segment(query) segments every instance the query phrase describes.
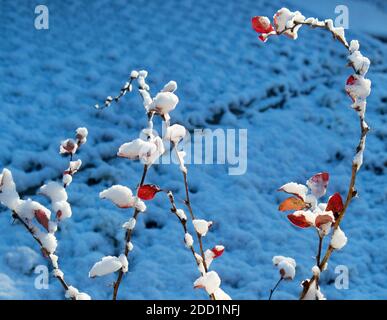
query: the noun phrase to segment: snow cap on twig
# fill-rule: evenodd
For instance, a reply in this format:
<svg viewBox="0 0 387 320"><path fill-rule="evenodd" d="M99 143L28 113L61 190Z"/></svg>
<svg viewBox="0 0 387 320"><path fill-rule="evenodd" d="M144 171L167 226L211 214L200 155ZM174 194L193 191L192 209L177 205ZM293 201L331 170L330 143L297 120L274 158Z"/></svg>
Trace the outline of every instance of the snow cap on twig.
<svg viewBox="0 0 387 320"><path fill-rule="evenodd" d="M54 203L54 202L63 201L67 201L68 197L67 193L64 187L60 184L56 182L52 181L51 181L41 187L40 188L38 192L39 193L47 197Z"/></svg>
<svg viewBox="0 0 387 320"><path fill-rule="evenodd" d="M152 138L148 141L140 139L136 139L130 142L121 145L117 154L120 157L124 157L130 159L137 159L142 160L144 164L149 165L153 164L165 151L164 145L161 138L157 136Z"/></svg>
<svg viewBox="0 0 387 320"><path fill-rule="evenodd" d="M185 233L184 241L187 248L191 248L193 246L193 242L194 242L193 238L191 234L187 232L188 233Z"/></svg>
<svg viewBox="0 0 387 320"><path fill-rule="evenodd" d="M129 220L122 225L123 228L129 230L133 230L135 227L136 223L136 219L132 217Z"/></svg>
<svg viewBox="0 0 387 320"><path fill-rule="evenodd" d="M207 233L209 229L212 225L213 223L212 221L208 221L201 219L196 219L192 221L192 222L197 233L202 236L204 237Z"/></svg>
<svg viewBox="0 0 387 320"><path fill-rule="evenodd" d="M299 24L297 26L296 22L301 22L305 20L305 17L298 11L292 12L286 8L282 8L277 11L273 18L275 31L278 33L284 32L285 35L293 39L297 39L298 35L298 30L303 25ZM290 29L286 31L285 29Z"/></svg>
<svg viewBox="0 0 387 320"><path fill-rule="evenodd" d="M111 201L117 206L120 208L128 208L132 207L135 203L135 197L133 197L133 195L132 191L128 187L120 185L113 185L113 186L100 192L99 197L102 199L107 199Z"/></svg>
<svg viewBox="0 0 387 320"><path fill-rule="evenodd" d="M60 145L60 154L75 154L76 150L77 152L78 144L72 139L67 139L63 141L62 141Z"/></svg>
<svg viewBox="0 0 387 320"><path fill-rule="evenodd" d="M296 265L296 261L292 258L281 256L274 256L272 260L274 265L279 269L280 274L283 279L287 280L291 280L295 277L296 269L295 271Z"/></svg>
<svg viewBox="0 0 387 320"><path fill-rule="evenodd" d="M347 238L345 234L341 229L342 228L338 227L337 228L333 233L330 244L335 250L339 250L343 248L346 244L348 239Z"/></svg>
<svg viewBox="0 0 387 320"><path fill-rule="evenodd" d="M186 133L186 129L184 126L177 124L173 124L173 125L166 128L166 131L163 139L166 140L170 141L175 144L177 144L185 137Z"/></svg>
<svg viewBox="0 0 387 320"><path fill-rule="evenodd" d="M119 257L111 256L106 256L96 263L94 265L91 269L89 273L89 278L93 278L97 276L103 276L108 274L113 273L121 269L125 273L128 269L128 262L126 256L121 254Z"/></svg>
<svg viewBox="0 0 387 320"><path fill-rule="evenodd" d="M174 81L169 81L163 88L161 91L162 92L172 92L172 93L176 91L177 89L177 83Z"/></svg>
<svg viewBox="0 0 387 320"><path fill-rule="evenodd" d="M176 209L176 214L181 220L186 221L187 221L187 217L183 209Z"/></svg>
<svg viewBox="0 0 387 320"><path fill-rule="evenodd" d="M18 205L20 201L20 199L19 195L16 190L16 186L13 179L12 174L8 169L4 168L1 174L0 175L0 202L11 210L15 210L15 209Z"/></svg>
<svg viewBox="0 0 387 320"><path fill-rule="evenodd" d="M81 127L76 129L76 136L77 142L78 144L82 144L86 143L88 134L88 129L84 127Z"/></svg>
<svg viewBox="0 0 387 320"><path fill-rule="evenodd" d="M195 281L194 284L194 288L204 288L207 292L209 295L214 294L216 290L220 287L221 281L220 277L218 275L215 271L211 271L207 273L206 273Z"/></svg>

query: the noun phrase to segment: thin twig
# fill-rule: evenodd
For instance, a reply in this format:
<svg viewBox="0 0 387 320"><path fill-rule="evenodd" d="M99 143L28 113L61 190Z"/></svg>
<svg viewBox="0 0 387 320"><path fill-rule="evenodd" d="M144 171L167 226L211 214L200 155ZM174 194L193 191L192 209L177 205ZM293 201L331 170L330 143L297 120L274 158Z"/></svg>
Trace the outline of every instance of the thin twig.
<svg viewBox="0 0 387 320"><path fill-rule="evenodd" d="M118 290L123 278L124 273L121 268L118 274L117 279L114 284L113 294L113 298L111 299L116 300L117 298ZM129 253L129 249L128 244L131 240L132 233L132 229L128 230L127 231L125 237L125 248L124 253L126 257L127 257ZM141 187L144 183L148 170L148 166L144 165L143 173L140 182L139 187ZM133 214L133 219L137 220L138 215L140 212L136 207Z"/></svg>
<svg viewBox="0 0 387 320"><path fill-rule="evenodd" d="M36 242L38 243L43 254L48 258L49 258L50 253L45 249L41 241L36 235L34 229L23 219L18 215L16 211L12 211L12 217L20 222L31 235ZM56 277L66 292L69 288L69 286L64 279L65 278L60 277ZM49 259L53 268L56 269L52 263L51 259Z"/></svg>
<svg viewBox="0 0 387 320"><path fill-rule="evenodd" d="M317 231L319 239L318 250L316 257L316 265L319 266L320 264L321 255L322 249L323 240L324 236L320 235L321 234Z"/></svg>
<svg viewBox="0 0 387 320"><path fill-rule="evenodd" d="M270 294L268 300L271 300L273 294L283 279L283 277L281 277L276 284L270 291Z"/></svg>
<svg viewBox="0 0 387 320"><path fill-rule="evenodd" d="M174 213L180 222L183 228L185 234L188 233L187 225L187 220L181 218L177 213L177 209L176 205L172 191L168 191L167 193L169 200L171 204L171 212ZM190 245L190 250L194 258L197 265L200 266L200 263L197 259L197 252L196 254L193 244L191 247ZM215 295L211 293L210 297L212 300L216 300ZM202 257L203 261L202 262L204 268L205 263L205 259L203 258ZM205 271L206 272L207 272L206 268ZM202 272L202 276L204 275Z"/></svg>
<svg viewBox="0 0 387 320"><path fill-rule="evenodd" d="M187 173L186 171L183 171L183 177L185 189L185 197L186 197L184 202L188 209L191 217L192 221L195 220L195 215L194 215L190 200L189 193L189 189ZM205 272L209 272L205 261L205 256L203 247L202 236L195 230L197 237L200 249L200 254L202 257L203 261L203 265ZM177 146L174 142L173 147L176 153L178 159L181 161L178 152ZM181 167L184 166L182 165L184 164L180 163Z"/></svg>

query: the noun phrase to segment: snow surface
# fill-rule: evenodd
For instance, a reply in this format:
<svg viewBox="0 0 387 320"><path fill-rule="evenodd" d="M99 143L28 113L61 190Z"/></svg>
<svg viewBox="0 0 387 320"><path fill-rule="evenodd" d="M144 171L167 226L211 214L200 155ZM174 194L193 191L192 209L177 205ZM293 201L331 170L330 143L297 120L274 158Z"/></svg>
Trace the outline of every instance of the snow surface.
<svg viewBox="0 0 387 320"><path fill-rule="evenodd" d="M150 71L146 81L154 95L170 80L175 80L180 88L176 92L180 102L171 114L173 123L183 124L190 131L196 128L248 128L248 170L243 176L230 176L225 165L187 165L193 206L198 218L215 221L204 241L206 249L220 243L226 247L225 253L210 265L222 278L222 287L233 299L266 299L279 276L270 261L273 255L292 256L297 262L296 278L276 291L275 299L296 299L300 292L300 281L310 277L317 246L315 231L295 229L277 208L285 194L275 191L289 180L301 183L317 172L328 171L331 176L326 198L335 192L345 194L350 175L351 163L359 132L357 115L349 106L351 102L344 92L344 84L352 70L344 67L346 54L340 44L333 42L329 32L300 28L296 42L283 37L271 37L267 43L261 43L249 24L253 15L271 16L283 6L320 19L335 18L334 6L322 5L320 1L199 1L144 1L104 0L89 2L47 0L50 12L50 29L37 31L33 28L34 2L20 3L4 0L0 11L2 40L0 44L1 103L0 110L0 166L11 169L21 196L34 198L49 208L49 200L35 193L41 185L51 180L60 181L69 159L58 155L59 143L69 137L77 127L88 127L88 142L78 152L84 164L67 190L73 213L71 218L64 221L57 232L60 266L70 284L97 299L110 299L115 275L92 279L87 278L90 268L105 255L120 256L124 246L122 225L133 212L116 208L108 201L101 201L97 194L115 184L121 184L135 190L141 176L142 164L116 156L119 146L138 137L138 132L147 125L141 99L135 92L126 94L119 103L99 112L92 107L119 91L133 69ZM369 2L352 0L346 2L350 10L350 27L345 38L360 40L362 53L372 61L367 75L372 81L372 92L368 99L367 121L371 128L357 184L359 195L352 203L342 223L349 243L339 252L334 252L327 271L321 274L321 289L328 299L369 299L386 298L387 232L385 173L387 161L386 140L387 69L385 59L387 36L385 26L387 7L384 1ZM206 291L191 288L199 274L189 251L185 247L180 224L171 213L165 197L157 196L148 206L147 212L140 216L132 238L134 248L129 257L129 271L125 276L119 292L119 299L207 299ZM39 253L37 245L20 225L12 223L10 211L0 207L0 299L64 299L63 288L51 277L49 290L35 290L33 269L39 264L50 265ZM178 200L184 198L184 187L178 166L158 165L150 169L146 181L172 190ZM336 290L333 284L335 266L346 263L350 272L349 290Z"/></svg>

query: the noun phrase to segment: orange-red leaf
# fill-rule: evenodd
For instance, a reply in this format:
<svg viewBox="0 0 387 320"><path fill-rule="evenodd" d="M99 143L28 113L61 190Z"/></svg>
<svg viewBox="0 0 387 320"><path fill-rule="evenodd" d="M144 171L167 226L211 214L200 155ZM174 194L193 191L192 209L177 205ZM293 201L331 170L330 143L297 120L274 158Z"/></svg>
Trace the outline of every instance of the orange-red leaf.
<svg viewBox="0 0 387 320"><path fill-rule="evenodd" d="M344 207L341 195L339 193L335 193L335 194L331 196L329 200L326 208L325 211L331 211L334 213L340 213L343 209Z"/></svg>
<svg viewBox="0 0 387 320"><path fill-rule="evenodd" d="M138 193L137 194L140 199L145 200L150 200L154 198L156 194L157 193L161 191L161 189L156 185L148 184L150 185L143 185L138 189Z"/></svg>
<svg viewBox="0 0 387 320"><path fill-rule="evenodd" d="M315 224L318 229L321 225L331 222L333 222L333 218L329 215L318 215L315 220Z"/></svg>
<svg viewBox="0 0 387 320"><path fill-rule="evenodd" d="M291 223L298 227L303 228L307 228L311 226L310 222L308 222L303 214L290 214L287 216Z"/></svg>
<svg viewBox="0 0 387 320"><path fill-rule="evenodd" d="M301 210L305 208L306 206L305 202L302 200L296 197L290 197L286 199L279 205L279 211L297 210Z"/></svg>
<svg viewBox="0 0 387 320"><path fill-rule="evenodd" d="M225 249L224 246L216 246L210 250L213 252L214 256L214 258L216 258L220 257L223 253Z"/></svg>
<svg viewBox="0 0 387 320"><path fill-rule="evenodd" d="M272 25L271 25L270 21L267 17L263 16L256 16L251 19L252 24L252 28L258 33L269 33L273 31L274 30Z"/></svg>

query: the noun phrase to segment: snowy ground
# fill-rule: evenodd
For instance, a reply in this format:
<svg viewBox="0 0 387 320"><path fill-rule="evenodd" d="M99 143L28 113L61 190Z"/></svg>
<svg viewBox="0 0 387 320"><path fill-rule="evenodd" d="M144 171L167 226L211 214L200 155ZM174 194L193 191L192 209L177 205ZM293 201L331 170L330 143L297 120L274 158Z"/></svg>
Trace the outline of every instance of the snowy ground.
<svg viewBox="0 0 387 320"><path fill-rule="evenodd" d="M114 183L136 187L141 173L141 164L114 157L119 145L137 137L138 130L146 125L140 99L134 94L101 113L91 108L94 104L117 92L133 68L146 68L149 72L149 80L153 93L171 79L178 81L180 104L173 113L173 120L190 128L248 128L248 169L246 175L230 176L223 165L189 165L192 200L197 215L216 222L205 241L210 246L219 243L226 247L226 253L212 265L221 276L224 288L234 299L266 299L278 276L271 263L272 256L280 254L294 257L298 263L296 281L283 284L275 298L280 299L297 299L300 280L309 277L317 244L313 230L298 230L289 225L285 215L277 212L278 203L283 197L274 190L289 181L303 182L315 172L330 171L331 181L328 192L345 193L350 175L350 165L359 130L356 114L348 108L350 102L342 87L351 70L345 68L345 53L326 31L303 29L297 42L281 37L262 44L249 26L252 15L272 15L283 6L320 18L334 17L334 0L323 6L316 0L305 5L299 1L158 1L45 1L50 11L50 30L36 31L33 26L35 1L16 2L7 0L1 3L0 46L1 105L0 122L0 166L12 169L19 189L25 197L34 196L37 188L45 181L59 178L67 162L58 153L58 142L71 135L75 127L89 127L89 140L80 153L84 166L69 189L74 217L64 223L59 233L58 253L68 281L97 299L110 298L114 276L89 280L87 276L90 267L105 254L118 255L122 249L123 230L121 226L131 212L116 209L109 203L98 200L98 192ZM361 41L362 51L373 62L368 76L373 82L372 93L368 101L368 121L372 129L368 137L364 165L358 177L359 198L354 201L343 224L350 241L341 252L334 254L321 284L328 299L387 299L387 232L385 172L387 164L386 142L387 68L385 61L387 34L385 29L386 5L382 0L371 4L349 0L350 26L347 38ZM133 240L135 248L130 257L130 270L120 290L120 299L193 299L206 298L205 292L191 289L198 274L189 252L183 247L181 228L169 211L166 200L158 196L138 223ZM0 299L61 299L64 293L56 280L51 278L49 291L34 289L34 266L47 263L21 225L13 225L9 212L0 208ZM170 188L183 198L183 186L179 170L174 166L162 165L151 169L147 181ZM334 266L346 264L351 272L349 290L336 290L334 286ZM359 7L371 25L363 32Z"/></svg>

